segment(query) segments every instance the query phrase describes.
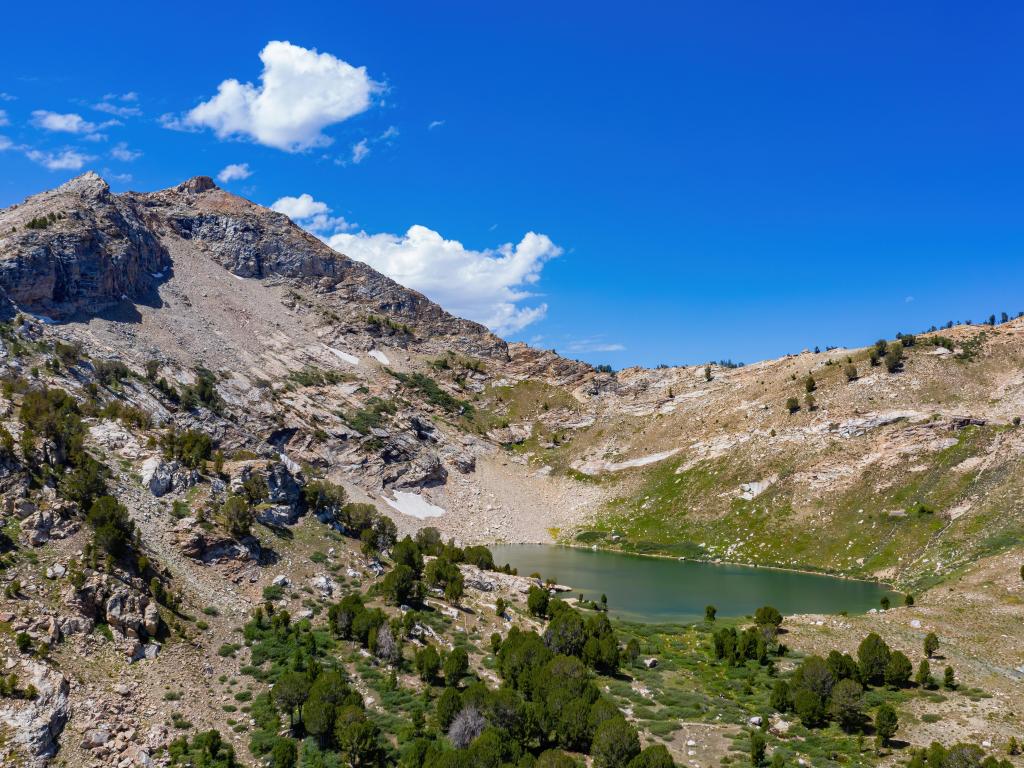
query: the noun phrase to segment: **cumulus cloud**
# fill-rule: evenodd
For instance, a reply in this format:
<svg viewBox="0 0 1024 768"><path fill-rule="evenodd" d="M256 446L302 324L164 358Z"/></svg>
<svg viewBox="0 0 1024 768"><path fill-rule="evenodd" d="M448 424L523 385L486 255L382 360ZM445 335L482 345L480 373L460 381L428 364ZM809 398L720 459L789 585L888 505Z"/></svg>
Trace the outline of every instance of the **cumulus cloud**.
<svg viewBox="0 0 1024 768"><path fill-rule="evenodd" d="M112 157L124 162L131 162L141 157L143 153L137 150L133 150L129 148L126 142L120 142L112 148L110 153Z"/></svg>
<svg viewBox="0 0 1024 768"><path fill-rule="evenodd" d="M84 133L93 133L97 127L94 123L87 121L76 113L58 113L46 110L34 110L32 114L32 123L37 127L53 132Z"/></svg>
<svg viewBox="0 0 1024 768"><path fill-rule="evenodd" d="M525 288L538 282L544 264L563 252L546 235L529 232L515 245L508 243L493 249L473 250L424 226L414 225L404 235L337 232L325 240L336 251L369 265L400 283L423 293L455 314L480 322L499 333L513 333L543 318L548 307L544 303L528 306L523 303L534 296Z"/></svg>
<svg viewBox="0 0 1024 768"><path fill-rule="evenodd" d="M263 66L259 85L230 79L221 82L216 95L197 106L181 118L165 115L161 120L165 127L188 130L210 128L220 138L245 137L264 145L291 152L332 144L332 139L323 133L324 128L344 121L367 110L371 106L373 97L384 87L370 78L364 67L355 67L332 55L280 41L271 41L259 53Z"/></svg>
<svg viewBox="0 0 1024 768"><path fill-rule="evenodd" d="M31 123L37 127L50 132L62 132L80 135L88 141L100 141L107 137L98 131L120 124L116 119L97 124L87 120L77 113L59 113L46 110L33 110Z"/></svg>
<svg viewBox="0 0 1024 768"><path fill-rule="evenodd" d="M355 227L341 216L333 216L333 211L325 202L315 200L309 193L303 193L297 197L287 196L280 198L271 205L272 210L285 214L297 224L311 232L319 234L345 232Z"/></svg>
<svg viewBox="0 0 1024 768"><path fill-rule="evenodd" d="M414 225L403 235L383 233L351 232L357 226L334 214L331 208L308 193L280 198L269 207L288 216L298 225L318 236L334 249L354 259L365 263L403 285L421 292L453 313L482 323L498 333L513 333L543 318L547 310L546 303L526 304L535 295L527 289L538 282L545 263L564 252L545 235L528 232L518 244L507 243L492 249L469 250L459 241L446 239L437 232L421 225Z"/></svg>
<svg viewBox="0 0 1024 768"><path fill-rule="evenodd" d="M86 164L96 159L94 156L86 155L72 149L68 149L55 153L30 149L25 152L26 157L50 170L79 170Z"/></svg>
<svg viewBox="0 0 1024 768"><path fill-rule="evenodd" d="M0 110L0 126L6 126L11 125L6 111L1 109Z"/></svg>
<svg viewBox="0 0 1024 768"><path fill-rule="evenodd" d="M13 142L6 136L0 135L0 151L4 151L13 148L14 146Z"/></svg>
<svg viewBox="0 0 1024 768"><path fill-rule="evenodd" d="M217 180L223 184L238 180L243 180L249 178L252 174L250 169L248 163L241 163L239 164L229 164L217 174Z"/></svg>
<svg viewBox="0 0 1024 768"><path fill-rule="evenodd" d="M443 120L432 120L428 125L428 130L432 130L436 128L442 127L446 122Z"/></svg>
<svg viewBox="0 0 1024 768"><path fill-rule="evenodd" d="M368 140L364 138L352 146L352 161L355 165L361 163L371 151L368 145Z"/></svg>

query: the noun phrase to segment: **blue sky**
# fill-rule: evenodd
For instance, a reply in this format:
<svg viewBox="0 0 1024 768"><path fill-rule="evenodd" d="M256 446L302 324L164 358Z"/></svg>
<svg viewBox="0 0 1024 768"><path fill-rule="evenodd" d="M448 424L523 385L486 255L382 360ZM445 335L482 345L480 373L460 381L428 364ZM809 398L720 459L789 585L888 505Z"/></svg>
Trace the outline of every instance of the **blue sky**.
<svg viewBox="0 0 1024 768"><path fill-rule="evenodd" d="M0 56L0 204L5 206L90 168L103 173L115 190L164 188L197 174L215 175L241 165L222 185L265 205L276 204L332 243L514 338L615 367L728 359L751 361L819 345L851 345L940 323L1024 310L1024 141L1024 51L1018 42L1024 11L1020 4L888 3L640 3L412 3L250 4L244 14L218 3L174 3L174 11L107 2L103 15L82 3L49 2L44 13L21 2L5 10Z"/></svg>

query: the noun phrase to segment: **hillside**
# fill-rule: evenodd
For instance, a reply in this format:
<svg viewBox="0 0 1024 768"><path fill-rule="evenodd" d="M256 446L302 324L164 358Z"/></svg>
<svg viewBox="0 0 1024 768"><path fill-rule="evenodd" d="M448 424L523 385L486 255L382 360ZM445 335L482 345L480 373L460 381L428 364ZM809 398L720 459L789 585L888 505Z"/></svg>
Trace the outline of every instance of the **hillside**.
<svg viewBox="0 0 1024 768"><path fill-rule="evenodd" d="M178 734L217 727L245 759L258 758L253 733L274 739L273 715L251 705L288 666L259 617L289 611L318 664L341 663L395 751L421 695L429 705L432 690L402 660L402 646L467 649L469 673L495 685L498 654L486 639L545 626L524 601L537 580L496 571L472 544L560 541L646 553L824 571L885 580L919 596L918 616L957 640L948 652L971 682L1020 700L1014 669L1024 662L1010 637L1019 619L1020 585L1015 568L1024 538L1024 318L994 325L960 325L863 348L808 352L736 368L715 365L601 372L548 351L506 341L325 245L283 216L220 189L204 176L160 192L115 194L93 173L0 212L0 290L3 294L0 489L4 496L0 649L21 681L32 679L38 695L0 698L0 758L41 766L54 751L66 765L151 765ZM791 647L812 652L825 641L850 646L853 633L886 626L907 647L919 640L897 611L835 623L794 618ZM382 597L401 537L418 532L418 576L432 588L406 627L407 604ZM335 628L339 599L355 594L384 612L363 648ZM676 761L688 757L683 731L633 715L646 744L663 735ZM396 659L378 652L377 633L389 620L400 635ZM989 603L987 622L971 626L956 614L974 601ZM748 701L729 714L733 737L757 709ZM674 639L635 629L649 648L676 648ZM607 684L619 709L633 709L613 674ZM670 688L672 669L634 673ZM1013 730L993 714L979 720L1007 738ZM449 563L427 580L422 556ZM678 642L709 646L706 626ZM267 665L252 661L261 643Z"/></svg>

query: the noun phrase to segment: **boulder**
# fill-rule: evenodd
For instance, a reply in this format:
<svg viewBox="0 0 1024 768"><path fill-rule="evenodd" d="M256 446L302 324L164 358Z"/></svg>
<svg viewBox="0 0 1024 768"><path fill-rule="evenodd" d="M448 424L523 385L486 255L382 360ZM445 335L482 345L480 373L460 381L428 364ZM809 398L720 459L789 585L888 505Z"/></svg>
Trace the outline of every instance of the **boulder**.
<svg viewBox="0 0 1024 768"><path fill-rule="evenodd" d="M145 612L150 600L144 595L132 591L125 587L117 587L106 601L105 610L106 623L125 637L135 639L147 637Z"/></svg>
<svg viewBox="0 0 1024 768"><path fill-rule="evenodd" d="M258 540L252 536L246 536L237 540L226 535L204 531L193 517L185 517L176 524L174 533L178 549L187 557L207 563L230 561L255 561L261 558L261 550Z"/></svg>
<svg viewBox="0 0 1024 768"><path fill-rule="evenodd" d="M141 479L142 485L148 488L153 495L159 497L164 495L172 489L172 481L171 474L160 457L153 456L144 462L141 469Z"/></svg>
<svg viewBox="0 0 1024 768"><path fill-rule="evenodd" d="M448 457L450 462L459 473L464 474L469 474L474 472L476 468L476 458L473 454L461 452L457 452Z"/></svg>
<svg viewBox="0 0 1024 768"><path fill-rule="evenodd" d="M329 576L321 575L311 579L311 585L325 597L331 597L334 591L334 582Z"/></svg>
<svg viewBox="0 0 1024 768"><path fill-rule="evenodd" d="M293 525L299 518L297 511L294 507L286 505L261 505L255 509L255 516L257 521L269 527L275 527L279 528Z"/></svg>
<svg viewBox="0 0 1024 768"><path fill-rule="evenodd" d="M67 568L63 564L55 563L48 567L47 568L45 574L47 579L56 579L63 578L67 572Z"/></svg>
<svg viewBox="0 0 1024 768"><path fill-rule="evenodd" d="M159 631L160 623L160 614L155 602L151 601L145 606L143 614L143 625L147 635L151 637L155 637Z"/></svg>
<svg viewBox="0 0 1024 768"><path fill-rule="evenodd" d="M528 439L532 433L532 429L530 425L524 424L518 424L490 430L486 433L488 438L493 441L504 445L521 443Z"/></svg>
<svg viewBox="0 0 1024 768"><path fill-rule="evenodd" d="M79 529L79 523L72 518L73 506L66 502L56 501L41 509L31 504L32 512L21 521L21 528L27 541L32 546L40 546L52 539L62 539L72 534Z"/></svg>
<svg viewBox="0 0 1024 768"><path fill-rule="evenodd" d="M385 462L390 464L382 478L383 485L398 488L417 488L441 485L447 481L448 472L438 455L431 450L424 448L415 453L410 460L399 462Z"/></svg>

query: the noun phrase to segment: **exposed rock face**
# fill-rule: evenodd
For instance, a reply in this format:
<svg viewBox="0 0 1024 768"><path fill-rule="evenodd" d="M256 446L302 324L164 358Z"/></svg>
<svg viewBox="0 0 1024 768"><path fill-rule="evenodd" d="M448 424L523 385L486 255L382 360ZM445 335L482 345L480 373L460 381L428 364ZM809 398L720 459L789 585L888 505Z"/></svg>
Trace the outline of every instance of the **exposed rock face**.
<svg viewBox="0 0 1024 768"><path fill-rule="evenodd" d="M252 204L217 188L207 177L199 177L170 190L138 196L151 214L177 236L200 245L213 259L238 276L249 278L284 278L315 282L319 290L330 294L339 305L354 308L364 321L368 313L378 313L397 318L414 327L417 335L431 338L444 337L450 346L471 354L508 360L507 344L479 324L452 316L418 292L403 287L364 264L338 253L317 238L296 227L286 216ZM392 343L404 341L401 334L385 325L376 327L376 332L390 337Z"/></svg>
<svg viewBox="0 0 1024 768"><path fill-rule="evenodd" d="M104 181L94 173L87 173L54 190L30 198L24 203L0 213L0 286L9 302L36 313L56 317L65 317L81 310L93 311L127 297L141 297L170 265L169 254L144 219L144 210L132 196L112 194ZM29 222L52 214L58 217L43 228L27 228Z"/></svg>
<svg viewBox="0 0 1024 768"><path fill-rule="evenodd" d="M137 579L126 581L110 575L93 572L88 575L80 590L68 585L63 596L64 603L72 609L70 616L65 618L62 627L65 634L90 631L98 620L106 623L123 638L136 641L155 637L159 631L160 620L156 605L145 592L141 580Z"/></svg>
<svg viewBox="0 0 1024 768"><path fill-rule="evenodd" d="M178 549L186 556L207 563L234 561L258 561L261 554L259 543L254 537L246 537L239 541L222 534L204 531L193 517L187 517L180 520L175 529Z"/></svg>
<svg viewBox="0 0 1024 768"><path fill-rule="evenodd" d="M11 744L0 745L0 761L5 765L45 766L56 753L57 745L56 741L62 732L70 714L70 683L64 675L45 664L24 660L14 669L21 686L33 685L39 694L32 700L0 699L0 723L8 730ZM13 747L16 756L26 761L22 763L8 752ZM11 764L5 761L11 757Z"/></svg>
<svg viewBox="0 0 1024 768"><path fill-rule="evenodd" d="M141 474L142 484L149 489L154 496L160 497L174 490L181 491L191 487L199 481L199 473L195 470L184 466L176 461L165 462L159 457L151 457L143 463Z"/></svg>
<svg viewBox="0 0 1024 768"><path fill-rule="evenodd" d="M32 546L41 546L51 539L64 538L78 530L79 524L73 517L74 505L55 500L43 508L37 508L34 503L22 500L16 507L16 513L22 517L21 528L25 540Z"/></svg>
<svg viewBox="0 0 1024 768"><path fill-rule="evenodd" d="M267 468L266 479L268 490L268 499L272 504L285 505L297 511L300 509L302 500L301 487L284 463L279 462L271 465Z"/></svg>

